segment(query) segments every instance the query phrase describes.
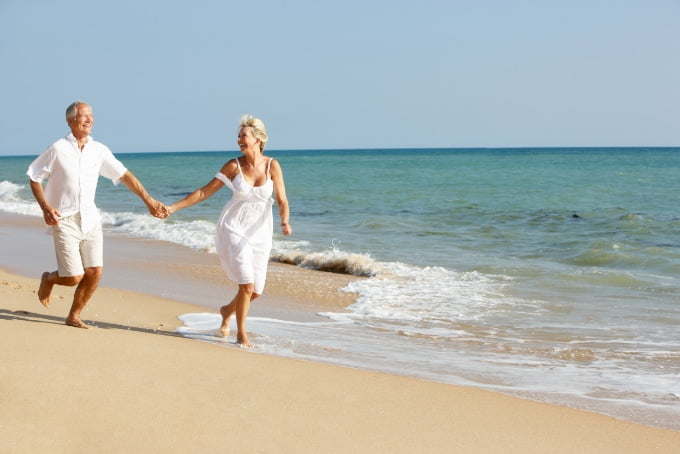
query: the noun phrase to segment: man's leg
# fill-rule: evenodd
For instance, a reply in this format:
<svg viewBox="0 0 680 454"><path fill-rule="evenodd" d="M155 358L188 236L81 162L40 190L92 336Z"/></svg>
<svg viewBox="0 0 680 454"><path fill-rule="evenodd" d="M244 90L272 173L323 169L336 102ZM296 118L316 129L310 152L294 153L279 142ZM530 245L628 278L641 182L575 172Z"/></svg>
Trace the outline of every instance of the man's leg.
<svg viewBox="0 0 680 454"><path fill-rule="evenodd" d="M58 224L53 226L52 230L58 269L57 271L43 273L38 291L38 297L42 305L49 308L51 294L54 285L74 286L79 284L84 276L84 269L80 250L81 246L82 234L80 227L80 216L78 215L63 217Z"/></svg>
<svg viewBox="0 0 680 454"><path fill-rule="evenodd" d="M82 322L80 318L80 314L97 288L103 272L103 267L91 267L85 269L85 273L74 293L74 297L72 306L68 316L65 321L66 325L87 329L89 327Z"/></svg>
<svg viewBox="0 0 680 454"><path fill-rule="evenodd" d="M97 226L89 231L84 237L80 243L80 248L79 255L82 260L82 264L84 269L84 274L75 291L72 306L68 316L65 321L66 325L87 329L89 327L83 323L80 318L80 314L94 293L97 288L103 273L103 235L101 226Z"/></svg>
<svg viewBox="0 0 680 454"><path fill-rule="evenodd" d="M42 275L40 285L38 291L38 296L41 303L44 307L49 307L51 293L54 285L73 286L77 285L83 277L83 275L64 277L60 277L58 271L51 272L44 272Z"/></svg>

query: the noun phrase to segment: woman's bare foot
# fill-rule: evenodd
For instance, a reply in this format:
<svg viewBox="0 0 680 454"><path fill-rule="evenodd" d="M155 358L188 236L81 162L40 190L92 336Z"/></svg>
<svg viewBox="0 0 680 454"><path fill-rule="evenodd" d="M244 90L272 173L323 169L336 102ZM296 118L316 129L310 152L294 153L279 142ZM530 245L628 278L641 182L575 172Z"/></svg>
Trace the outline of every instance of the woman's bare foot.
<svg viewBox="0 0 680 454"><path fill-rule="evenodd" d="M243 348L253 348L253 346L250 342L246 334L237 333L237 339L236 344Z"/></svg>
<svg viewBox="0 0 680 454"><path fill-rule="evenodd" d="M65 322L66 325L75 327L83 329L89 329L89 326L84 323L78 318L67 318Z"/></svg>
<svg viewBox="0 0 680 454"><path fill-rule="evenodd" d="M230 333L229 328L229 323L231 316L227 307L228 306L222 306L220 309L220 313L222 317L222 322L220 328L217 333L217 337L228 337Z"/></svg>
<svg viewBox="0 0 680 454"><path fill-rule="evenodd" d="M41 303L45 307L49 307L50 303L50 299L51 293L54 283L50 282L49 279L50 273L45 271L42 275L40 285L38 291L38 296Z"/></svg>

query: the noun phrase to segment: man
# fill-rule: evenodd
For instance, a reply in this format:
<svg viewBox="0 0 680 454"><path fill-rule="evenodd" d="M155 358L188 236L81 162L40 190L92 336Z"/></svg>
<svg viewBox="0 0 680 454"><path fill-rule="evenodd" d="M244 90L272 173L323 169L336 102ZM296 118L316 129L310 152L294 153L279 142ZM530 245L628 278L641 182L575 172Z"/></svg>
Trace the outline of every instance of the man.
<svg viewBox="0 0 680 454"><path fill-rule="evenodd" d="M52 227L58 270L42 274L38 295L40 302L47 308L50 303L50 296L54 285L77 286L70 311L65 321L66 325L88 329L87 325L81 321L80 314L95 291L101 278L103 270L103 237L100 215L95 203L95 194L99 175L109 178L116 184L121 181L144 202L152 215L161 218L168 217L167 208L148 194L141 183L113 154L108 147L92 139L90 135L94 121L91 107L83 101L76 101L66 109L66 119L72 134L55 142L31 163L27 172L33 194L43 212L45 222ZM44 189L42 183L43 179L49 179Z"/></svg>

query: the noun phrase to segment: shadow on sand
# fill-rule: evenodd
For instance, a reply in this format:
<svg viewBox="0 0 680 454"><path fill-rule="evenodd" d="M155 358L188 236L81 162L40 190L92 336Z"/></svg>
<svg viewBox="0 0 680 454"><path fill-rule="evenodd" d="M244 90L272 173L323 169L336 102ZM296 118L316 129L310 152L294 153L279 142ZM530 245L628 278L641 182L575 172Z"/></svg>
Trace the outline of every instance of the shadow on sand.
<svg viewBox="0 0 680 454"><path fill-rule="evenodd" d="M0 309L0 320L19 321L37 323L44 323L64 325L64 317L59 317L50 315L35 313L23 310L12 311L3 309ZM127 331L133 331L142 333L176 337L183 337L174 331L169 331L158 328L145 328L99 321L87 320L83 320L88 326L103 329L115 329Z"/></svg>

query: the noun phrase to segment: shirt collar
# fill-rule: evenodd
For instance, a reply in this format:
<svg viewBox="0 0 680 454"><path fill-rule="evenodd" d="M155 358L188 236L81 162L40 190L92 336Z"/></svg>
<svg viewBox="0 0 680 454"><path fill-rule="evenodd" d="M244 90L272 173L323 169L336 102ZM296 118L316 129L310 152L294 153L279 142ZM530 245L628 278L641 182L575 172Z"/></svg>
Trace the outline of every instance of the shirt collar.
<svg viewBox="0 0 680 454"><path fill-rule="evenodd" d="M66 136L66 139L77 145L78 142L72 132ZM93 140L91 136L88 135L86 142L87 143L91 142Z"/></svg>

